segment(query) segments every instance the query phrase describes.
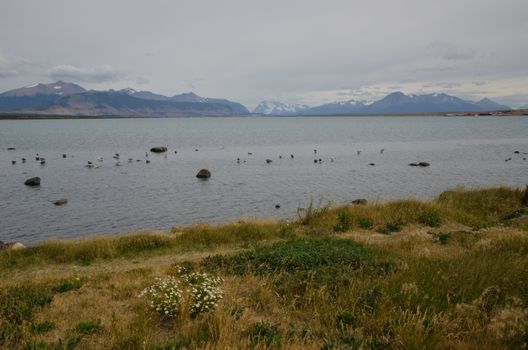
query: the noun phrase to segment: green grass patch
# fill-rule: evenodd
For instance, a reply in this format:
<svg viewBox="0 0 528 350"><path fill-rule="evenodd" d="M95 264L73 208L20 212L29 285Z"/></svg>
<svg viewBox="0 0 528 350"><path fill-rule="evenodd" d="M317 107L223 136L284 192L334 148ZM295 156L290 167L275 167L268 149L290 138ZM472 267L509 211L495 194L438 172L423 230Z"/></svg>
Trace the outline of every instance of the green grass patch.
<svg viewBox="0 0 528 350"><path fill-rule="evenodd" d="M83 335L87 335L92 334L97 332L102 328L101 325L101 321L99 320L86 320L80 322L76 324L74 330L79 334Z"/></svg>
<svg viewBox="0 0 528 350"><path fill-rule="evenodd" d="M252 345L263 345L269 348L280 348L281 344L282 337L281 332L278 326L274 324L267 322L262 321L253 324L249 331L249 337Z"/></svg>
<svg viewBox="0 0 528 350"><path fill-rule="evenodd" d="M29 326L29 331L34 334L43 334L48 332L54 329L55 327L55 323L51 321L42 321L44 322L32 323Z"/></svg>
<svg viewBox="0 0 528 350"><path fill-rule="evenodd" d="M83 280L78 276L71 276L71 277L60 279L53 288L54 293L55 292L62 293L74 290L77 290L81 288L83 284Z"/></svg>
<svg viewBox="0 0 528 350"><path fill-rule="evenodd" d="M261 275L267 275L285 273L295 273L317 269L324 267L342 268L349 267L355 269L359 268L363 262L372 259L371 251L363 245L347 239L339 239L328 237L324 238L294 239L290 241L276 243L270 246L259 247L250 251L231 256L218 255L204 259L203 266L210 268L219 268L229 273L240 275L249 272Z"/></svg>
<svg viewBox="0 0 528 350"><path fill-rule="evenodd" d="M31 320L34 312L48 304L53 300L53 296L49 289L45 286L39 285L26 285L22 286L16 286L5 288L0 290L0 346L14 347L21 340L24 323Z"/></svg>

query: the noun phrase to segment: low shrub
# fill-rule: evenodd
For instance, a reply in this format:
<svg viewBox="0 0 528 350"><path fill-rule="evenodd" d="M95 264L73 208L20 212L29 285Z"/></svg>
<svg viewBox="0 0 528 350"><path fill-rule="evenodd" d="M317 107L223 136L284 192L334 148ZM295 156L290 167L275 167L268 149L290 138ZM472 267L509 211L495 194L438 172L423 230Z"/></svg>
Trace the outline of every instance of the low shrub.
<svg viewBox="0 0 528 350"><path fill-rule="evenodd" d="M378 230L378 232L384 234L388 234L401 231L402 225L404 224L402 220L395 220L393 221L388 223L383 227Z"/></svg>
<svg viewBox="0 0 528 350"><path fill-rule="evenodd" d="M87 335L92 334L98 332L101 328L101 321L99 320L85 320L87 321L82 321L76 324L75 328L74 328L76 332L82 335Z"/></svg>
<svg viewBox="0 0 528 350"><path fill-rule="evenodd" d="M267 347L280 348L281 340L281 333L279 328L277 325L262 321L253 324L249 331L249 336L251 344L256 345L263 345Z"/></svg>
<svg viewBox="0 0 528 350"><path fill-rule="evenodd" d="M62 279L53 287L53 291L60 293L62 293L73 290L77 290L81 288L83 283L82 279L78 276L73 276L66 278Z"/></svg>
<svg viewBox="0 0 528 350"><path fill-rule="evenodd" d="M219 286L222 280L218 277L207 273L199 272L194 272L188 273L185 268L174 267L176 276L168 276L164 278L157 278L155 283L143 290L140 295L148 299L149 306L157 312L165 316L174 318L182 314L187 306L191 317L214 310L219 302L223 297L223 291Z"/></svg>
<svg viewBox="0 0 528 350"><path fill-rule="evenodd" d="M374 226L374 225L371 219L364 217L359 217L358 220L358 224L360 228L370 230L368 229L372 229Z"/></svg>
<svg viewBox="0 0 528 350"><path fill-rule="evenodd" d="M31 323L29 326L29 331L34 334L41 334L46 333L55 328L55 323L51 321L42 321L44 322L35 323Z"/></svg>
<svg viewBox="0 0 528 350"><path fill-rule="evenodd" d="M431 227L437 227L441 226L442 222L442 221L438 212L433 210L426 210L421 213L418 217L418 222L424 225Z"/></svg>
<svg viewBox="0 0 528 350"><path fill-rule="evenodd" d="M337 222L335 226L334 227L334 231L339 232L344 232L349 231L352 225L352 218L350 212L345 208L344 208L337 213Z"/></svg>

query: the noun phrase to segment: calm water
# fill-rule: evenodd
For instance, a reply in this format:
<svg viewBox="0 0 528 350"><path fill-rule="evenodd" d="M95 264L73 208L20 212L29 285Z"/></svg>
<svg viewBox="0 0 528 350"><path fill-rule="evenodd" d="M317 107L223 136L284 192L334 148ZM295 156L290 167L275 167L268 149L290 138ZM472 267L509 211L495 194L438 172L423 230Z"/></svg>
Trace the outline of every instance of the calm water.
<svg viewBox="0 0 528 350"><path fill-rule="evenodd" d="M65 238L142 229L160 229L206 221L219 222L247 217L296 217L296 208L306 206L312 197L314 202L346 202L360 197L377 200L406 197L429 198L457 185L476 186L502 185L523 186L528 182L528 163L513 151L528 152L528 118L367 117L313 117L307 118L233 118L0 121L0 240L33 243L49 237ZM169 145L168 156L149 154L150 164L145 163L145 153L152 145ZM40 188L25 187L24 180L37 175L43 180ZM194 178L200 168L209 168L213 175L207 182ZM430 168L408 167L408 162L430 161ZM66 206L56 207L50 201L64 197L70 200ZM45 157L47 162L43 167L35 160L36 152ZM83 166L90 160L101 166L95 170ZM115 166L114 153L121 154L121 166ZM322 158L322 164L314 164L314 149L319 150L315 158ZM7 147L16 147L16 151L7 151ZM28 158L27 163L22 164L21 157ZM274 160L270 165L264 161L268 158ZM104 157L102 164L95 160ZM237 164L237 156L243 161Z"/></svg>

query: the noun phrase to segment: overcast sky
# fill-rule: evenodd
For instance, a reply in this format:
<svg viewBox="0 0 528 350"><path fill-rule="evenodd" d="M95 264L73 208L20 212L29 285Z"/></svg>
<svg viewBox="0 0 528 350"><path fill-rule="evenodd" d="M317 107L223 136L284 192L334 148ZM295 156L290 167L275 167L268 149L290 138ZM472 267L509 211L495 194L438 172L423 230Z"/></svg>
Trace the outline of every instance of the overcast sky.
<svg viewBox="0 0 528 350"><path fill-rule="evenodd" d="M528 105L528 0L298 0L191 0L187 1L135 0L0 0L0 91L41 82L60 80L75 82L87 88L100 89L131 87L170 95L191 91L203 96L230 98L251 107L264 99L313 105L336 100L373 100L397 89L406 93L444 92L473 100L486 97L515 106Z"/></svg>

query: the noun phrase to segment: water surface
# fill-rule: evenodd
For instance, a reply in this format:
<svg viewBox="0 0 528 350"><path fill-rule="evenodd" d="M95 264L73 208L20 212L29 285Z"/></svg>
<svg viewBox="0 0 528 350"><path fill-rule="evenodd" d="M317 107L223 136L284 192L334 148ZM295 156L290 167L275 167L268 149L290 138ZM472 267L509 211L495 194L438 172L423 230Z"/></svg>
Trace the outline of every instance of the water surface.
<svg viewBox="0 0 528 350"><path fill-rule="evenodd" d="M431 198L446 189L459 185L474 187L502 185L523 186L528 182L528 161L513 151L528 152L528 117L338 117L246 118L134 119L76 120L30 120L16 121L0 120L0 240L33 243L51 237L66 238L143 229L161 229L200 222L220 222L250 217L294 218L298 207L305 207L310 201L342 203L361 197L372 201L408 197ZM150 165L145 162L148 149L157 144L169 145L167 156L149 153ZM25 187L24 180L37 175L43 180L40 188ZM200 168L208 168L213 174L207 182L194 178ZM427 168L408 167L408 162L426 161L432 164ZM64 197L69 201L66 206L56 207L50 201ZM43 167L34 159L37 152L47 159ZM96 169L85 168L87 160L101 166ZM120 167L111 156L120 153ZM23 156L29 160L24 164L20 161ZM7 147L16 147L16 151L8 151ZM321 157L323 163L313 163Z"/></svg>

